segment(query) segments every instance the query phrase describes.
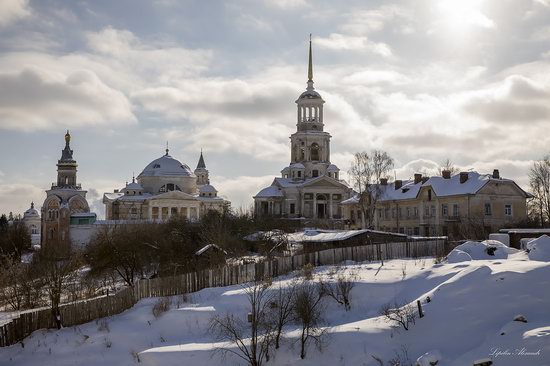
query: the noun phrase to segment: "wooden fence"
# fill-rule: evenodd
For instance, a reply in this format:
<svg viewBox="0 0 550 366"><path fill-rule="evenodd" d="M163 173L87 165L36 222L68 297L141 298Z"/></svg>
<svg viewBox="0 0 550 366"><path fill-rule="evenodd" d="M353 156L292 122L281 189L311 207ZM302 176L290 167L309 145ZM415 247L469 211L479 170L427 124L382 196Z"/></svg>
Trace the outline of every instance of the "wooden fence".
<svg viewBox="0 0 550 366"><path fill-rule="evenodd" d="M317 266L337 264L347 260L358 262L383 260L412 257L443 256L450 250L445 239L430 240L385 243L351 247L337 248L285 257L277 257L256 263L237 265L228 265L185 274L177 276L138 280L133 287L128 287L112 296L105 296L60 306L60 314L62 323L65 327L77 325L120 313L130 308L142 298L169 296L195 292L205 288L234 285L262 279L267 276L276 277L301 268L308 263ZM23 313L18 317L0 327L0 347L12 345L22 340L36 330L46 328L56 328L56 323L50 308Z"/></svg>

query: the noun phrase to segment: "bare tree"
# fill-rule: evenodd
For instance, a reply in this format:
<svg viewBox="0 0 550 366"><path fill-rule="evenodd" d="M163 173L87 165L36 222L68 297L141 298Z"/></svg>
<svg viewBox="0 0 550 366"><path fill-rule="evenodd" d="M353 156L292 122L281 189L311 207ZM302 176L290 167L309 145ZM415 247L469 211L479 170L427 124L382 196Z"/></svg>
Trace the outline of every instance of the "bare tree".
<svg viewBox="0 0 550 366"><path fill-rule="evenodd" d="M321 288L320 284L309 281L304 281L296 290L294 305L294 317L300 326L301 330L300 340L299 338L301 349L300 356L303 360L306 355L306 349L309 342L313 341L319 350L322 348L323 342L327 332L326 328L322 327L324 307L323 300L324 294Z"/></svg>
<svg viewBox="0 0 550 366"><path fill-rule="evenodd" d="M58 323L58 327L60 327L60 321L58 318L60 314L60 306L63 295L67 293L69 285L74 282L77 276L76 270L82 265L82 257L80 253L72 251L67 259L59 260L55 257L51 257L44 253L36 258L36 264L40 275L44 282L44 289L48 296L53 317Z"/></svg>
<svg viewBox="0 0 550 366"><path fill-rule="evenodd" d="M271 323L268 318L268 307L270 306L271 298L269 287L271 283L263 282L256 282L244 287L251 309L249 316L249 322L232 314L228 314L224 316L215 316L211 320L209 331L215 338L218 342L226 342L226 346L215 349L215 352L221 354L223 358L228 354L233 354L244 360L251 366L261 366L265 361L269 361L269 352L273 339L273 328ZM236 346L235 350L232 346Z"/></svg>
<svg viewBox="0 0 550 366"><path fill-rule="evenodd" d="M274 294L271 303L271 314L274 327L275 350L280 347L280 340L283 329L292 319L294 308L293 309L295 298L297 285L297 281L292 281L288 286L283 288L281 284Z"/></svg>
<svg viewBox="0 0 550 366"><path fill-rule="evenodd" d="M383 315L388 322L392 322L398 326L402 326L404 330L408 330L411 324L415 324L417 316L417 314L414 306L410 304L399 304L395 303L392 305L388 303L383 306L380 311L380 314Z"/></svg>
<svg viewBox="0 0 550 366"><path fill-rule="evenodd" d="M354 154L354 159L348 172L355 188L359 195L359 207L361 211L361 220L363 228L372 227L374 222L376 205L381 197L383 192L379 183L381 178L386 178L394 165L394 161L386 152L379 150L374 150L370 153L366 152L358 152Z"/></svg>
<svg viewBox="0 0 550 366"><path fill-rule="evenodd" d="M439 166L438 170L438 174L441 176L444 170L450 172L451 175L455 174L459 172L459 170L449 158L448 158Z"/></svg>
<svg viewBox="0 0 550 366"><path fill-rule="evenodd" d="M544 226L550 223L550 155L546 155L543 159L534 162L529 171L529 180L531 191L534 196L533 203L535 210L538 214L541 226Z"/></svg>
<svg viewBox="0 0 550 366"><path fill-rule="evenodd" d="M339 274L337 278L336 282L325 282L321 281L321 287L324 295L329 296L339 304L344 306L345 310L348 311L351 309L351 291L355 285L354 275L346 276L343 274Z"/></svg>

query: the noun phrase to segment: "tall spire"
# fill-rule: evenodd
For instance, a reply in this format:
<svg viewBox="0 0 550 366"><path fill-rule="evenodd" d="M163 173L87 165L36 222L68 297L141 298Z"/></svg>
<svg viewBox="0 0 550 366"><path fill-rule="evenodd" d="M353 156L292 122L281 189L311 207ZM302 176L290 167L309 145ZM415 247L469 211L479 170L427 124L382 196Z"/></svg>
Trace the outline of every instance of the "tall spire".
<svg viewBox="0 0 550 366"><path fill-rule="evenodd" d="M197 165L197 169L204 168L202 169L206 169L206 167L205 162L203 157L202 148L201 150L200 157Z"/></svg>
<svg viewBox="0 0 550 366"><path fill-rule="evenodd" d="M169 154L168 141L166 141L166 150L165 148L166 154L164 155L168 156Z"/></svg>
<svg viewBox="0 0 550 366"><path fill-rule="evenodd" d="M309 55L308 74L308 82L312 82L313 80L313 73L312 54L312 45L311 34L310 32L309 49Z"/></svg>

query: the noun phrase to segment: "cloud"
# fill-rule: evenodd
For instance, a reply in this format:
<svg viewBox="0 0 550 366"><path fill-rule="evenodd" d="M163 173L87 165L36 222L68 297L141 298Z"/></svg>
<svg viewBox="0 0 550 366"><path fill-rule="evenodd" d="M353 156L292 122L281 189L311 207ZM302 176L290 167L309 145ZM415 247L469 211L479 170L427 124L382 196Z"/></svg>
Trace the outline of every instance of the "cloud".
<svg viewBox="0 0 550 366"><path fill-rule="evenodd" d="M364 35L369 33L382 31L388 24L392 23L392 29L396 29L402 33L413 33L414 29L412 26L411 17L406 9L397 5L384 5L374 9L367 9L359 8L345 15L344 23L339 27L344 32L356 35Z"/></svg>
<svg viewBox="0 0 550 366"><path fill-rule="evenodd" d="M321 48L333 50L362 51L368 51L381 56L388 57L392 55L392 51L388 45L384 43L378 43L370 41L366 36L354 36L337 33L331 33L327 38L315 37L314 40L315 44Z"/></svg>
<svg viewBox="0 0 550 366"><path fill-rule="evenodd" d="M0 27L6 26L16 21L31 16L31 10L28 3L28 0L2 0L0 3Z"/></svg>
<svg viewBox="0 0 550 366"><path fill-rule="evenodd" d="M30 207L31 201L35 202L35 207L39 209L46 196L43 188L27 183L15 183L13 184L0 184L0 214L5 213L12 212L16 214L22 213Z"/></svg>
<svg viewBox="0 0 550 366"><path fill-rule="evenodd" d="M528 78L520 75L513 75L508 77L502 82L492 87L480 91L476 91L466 94L467 99L464 103L464 110L471 114L482 118L489 121L505 123L520 122L538 122L550 120L550 105L547 103L550 98L550 92L547 88Z"/></svg>
<svg viewBox="0 0 550 366"><path fill-rule="evenodd" d="M166 85L182 78L195 76L207 70L213 53L207 50L186 49L170 42L156 41L145 42L127 30L121 30L108 27L99 32L91 32L86 35L89 48L103 58L103 62L107 63L113 70L122 72L126 74L130 73L134 77Z"/></svg>
<svg viewBox="0 0 550 366"><path fill-rule="evenodd" d="M307 0L264 0L265 3L269 6L278 8L286 10L290 10L300 8L307 7L311 6Z"/></svg>
<svg viewBox="0 0 550 366"><path fill-rule="evenodd" d="M122 93L107 86L92 72L84 69L66 76L35 69L26 69L18 73L12 74L0 74L0 111L1 129L21 130L28 131L69 126L100 125L110 125L124 123L134 123L136 119L131 110L130 103Z"/></svg>
<svg viewBox="0 0 550 366"><path fill-rule="evenodd" d="M132 99L146 110L159 114L176 125L185 127L184 131L174 130L170 136L171 140L180 139L186 142L187 147L196 151L201 147L217 151L230 151L253 155L260 159L277 159L287 152L289 130L284 121L293 121L296 113L292 107L292 96L296 94L296 90L290 82L275 82L268 84L260 80L206 79L199 78L187 83L182 83L179 88L166 87L145 89L135 93Z"/></svg>

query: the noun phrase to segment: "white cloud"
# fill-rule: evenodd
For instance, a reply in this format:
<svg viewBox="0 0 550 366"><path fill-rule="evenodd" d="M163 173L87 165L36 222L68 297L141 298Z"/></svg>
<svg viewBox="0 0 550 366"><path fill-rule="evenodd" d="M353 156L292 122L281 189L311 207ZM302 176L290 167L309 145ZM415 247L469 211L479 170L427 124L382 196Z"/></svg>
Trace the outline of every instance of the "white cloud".
<svg viewBox="0 0 550 366"><path fill-rule="evenodd" d="M31 16L31 10L28 3L28 0L2 0L0 3L0 27L6 26L16 21Z"/></svg>
<svg viewBox="0 0 550 366"><path fill-rule="evenodd" d="M386 57L391 56L392 52L389 46L384 43L378 43L370 41L366 36L354 36L335 33L331 33L327 38L315 37L314 40L315 44L321 48L335 50L368 51Z"/></svg>
<svg viewBox="0 0 550 366"><path fill-rule="evenodd" d="M44 189L33 184L25 183L14 183L12 184L0 184L0 214L11 212L15 214L22 213L30 207L31 201L35 202L35 207L39 209L46 196Z"/></svg>
<svg viewBox="0 0 550 366"><path fill-rule="evenodd" d="M265 3L270 6L286 10L296 9L298 8L309 7L310 5L308 1L306 0L264 0Z"/></svg>
<svg viewBox="0 0 550 366"><path fill-rule="evenodd" d="M414 28L411 21L411 17L408 11L403 7L396 5L384 5L377 8L365 10L361 8L357 9L345 15L345 19L340 28L344 32L356 35L365 35L374 32L382 31L388 24L392 24L392 29L396 29L400 32L406 34L414 33Z"/></svg>
<svg viewBox="0 0 550 366"><path fill-rule="evenodd" d="M2 122L0 128L5 129L32 131L57 127L92 125L109 125L135 122L135 117L132 113L130 103L122 93L107 86L92 72L85 69L66 76L35 69L27 69L18 73L12 74L0 74L0 118Z"/></svg>

